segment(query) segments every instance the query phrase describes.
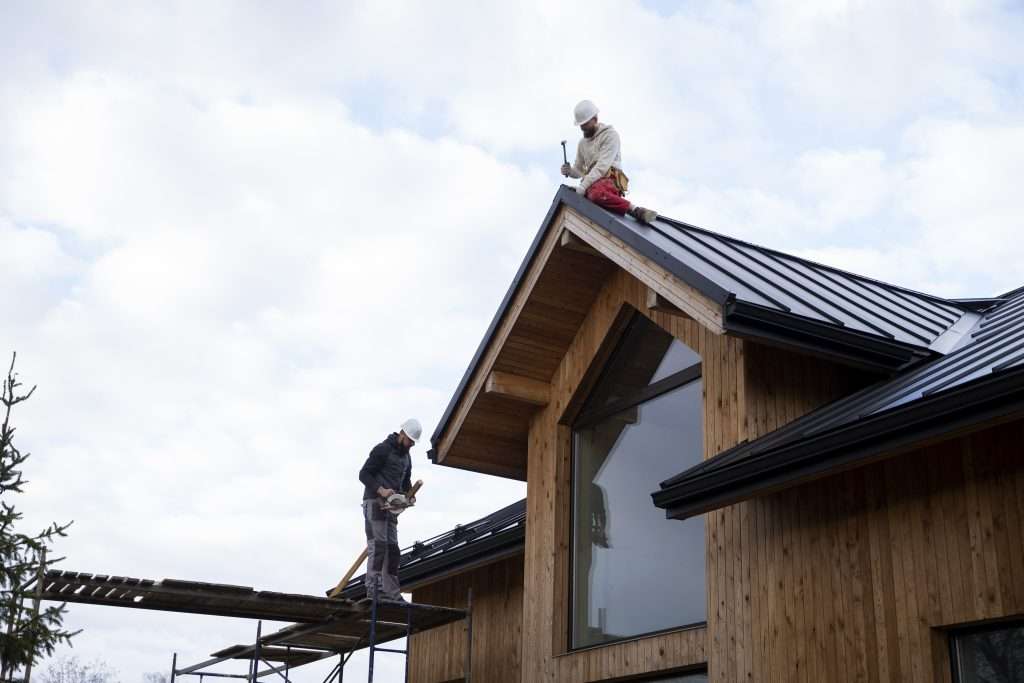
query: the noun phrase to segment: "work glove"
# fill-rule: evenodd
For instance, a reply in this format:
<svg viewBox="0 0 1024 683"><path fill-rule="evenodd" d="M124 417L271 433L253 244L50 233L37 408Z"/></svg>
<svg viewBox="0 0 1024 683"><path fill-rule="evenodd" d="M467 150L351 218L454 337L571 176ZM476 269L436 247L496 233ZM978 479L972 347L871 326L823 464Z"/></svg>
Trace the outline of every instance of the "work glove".
<svg viewBox="0 0 1024 683"><path fill-rule="evenodd" d="M586 190L585 189L582 185L578 185L575 189L576 193L580 195L585 195Z"/></svg>
<svg viewBox="0 0 1024 683"><path fill-rule="evenodd" d="M571 177L571 167L567 162L561 166L561 172L563 176L567 177Z"/></svg>

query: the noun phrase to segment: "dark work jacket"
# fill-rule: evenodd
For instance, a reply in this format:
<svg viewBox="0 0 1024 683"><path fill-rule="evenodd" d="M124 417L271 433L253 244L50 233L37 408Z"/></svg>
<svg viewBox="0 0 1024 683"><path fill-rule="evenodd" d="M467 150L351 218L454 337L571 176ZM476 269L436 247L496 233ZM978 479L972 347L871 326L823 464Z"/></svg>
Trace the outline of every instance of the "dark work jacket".
<svg viewBox="0 0 1024 683"><path fill-rule="evenodd" d="M392 433L382 442L373 448L359 473L359 479L364 485L364 500L378 498L377 489L383 487L392 489L396 492L403 493L411 489L411 458L409 450L400 446L397 433Z"/></svg>

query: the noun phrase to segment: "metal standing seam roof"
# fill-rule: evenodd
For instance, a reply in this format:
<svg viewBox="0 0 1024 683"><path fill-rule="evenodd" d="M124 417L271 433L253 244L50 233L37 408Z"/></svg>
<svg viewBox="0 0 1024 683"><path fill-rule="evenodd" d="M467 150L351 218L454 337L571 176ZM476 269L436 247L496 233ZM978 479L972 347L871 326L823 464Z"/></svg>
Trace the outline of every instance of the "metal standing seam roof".
<svg viewBox="0 0 1024 683"><path fill-rule="evenodd" d="M526 498L470 523L456 527L423 542L418 541L402 551L399 572L399 580L403 586L412 586L488 561L515 554L522 550L525 536L526 512ZM341 592L341 596L348 599L357 599L365 595L364 574L351 580Z"/></svg>
<svg viewBox="0 0 1024 683"><path fill-rule="evenodd" d="M964 308L949 301L885 283L752 244L670 219L662 219L649 228L637 225L634 229L650 232L648 239L670 253L675 253L692 268L729 291L736 301L846 329L922 347L928 347L966 313Z"/></svg>
<svg viewBox="0 0 1024 683"><path fill-rule="evenodd" d="M607 212L563 185L556 194L539 231L433 435L432 442L436 445L533 259L560 206L571 207L724 308L724 329L738 335L771 339L776 342L817 350L880 369L898 370L955 344L965 323L973 319L972 304L957 302L899 287L726 236L663 216L650 226Z"/></svg>
<svg viewBox="0 0 1024 683"><path fill-rule="evenodd" d="M1024 291L1019 291L976 318L975 323L949 354L927 362L892 379L886 380L820 408L763 437L728 450L661 483L661 489L653 494L658 507L685 505L685 496L672 494L686 488L691 497L698 496L701 480L710 481L732 471L737 481L742 477L744 465L756 465L763 473L773 466L786 467L794 447L814 439L819 439L860 423L883 418L945 396L957 390L966 390L984 382L989 389L994 381L1005 380L1007 386L1016 387L1024 375ZM1008 401L1005 406L1008 411L1012 407Z"/></svg>

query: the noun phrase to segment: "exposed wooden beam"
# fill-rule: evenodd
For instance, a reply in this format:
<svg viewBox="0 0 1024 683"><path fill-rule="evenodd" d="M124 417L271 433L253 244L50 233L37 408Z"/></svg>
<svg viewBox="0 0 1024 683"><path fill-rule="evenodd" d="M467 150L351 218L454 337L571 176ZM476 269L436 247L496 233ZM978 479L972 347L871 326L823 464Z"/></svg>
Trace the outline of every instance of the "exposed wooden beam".
<svg viewBox="0 0 1024 683"><path fill-rule="evenodd" d="M478 395L483 391L484 385L498 355L516 323L553 250L557 248L566 210L563 206L555 222L558 228L550 231L537 250L500 324L491 338L486 351L480 360L471 380L462 393L457 407L435 447L437 464L443 464L450 448Z"/></svg>
<svg viewBox="0 0 1024 683"><path fill-rule="evenodd" d="M646 298L646 305L649 311L659 312L692 320L694 318L679 308L653 289L648 288Z"/></svg>
<svg viewBox="0 0 1024 683"><path fill-rule="evenodd" d="M562 220L566 229L573 232L608 258L666 299L697 322L717 335L724 334L722 307L691 286L681 281L657 263L641 255L592 221L573 210L566 209Z"/></svg>
<svg viewBox="0 0 1024 683"><path fill-rule="evenodd" d="M604 258L602 254L577 236L568 230L563 230L561 234L559 243L560 247L569 249L597 257Z"/></svg>
<svg viewBox="0 0 1024 683"><path fill-rule="evenodd" d="M488 376L485 387L485 393L501 396L539 406L547 405L550 399L550 385L545 382L504 372L492 371Z"/></svg>

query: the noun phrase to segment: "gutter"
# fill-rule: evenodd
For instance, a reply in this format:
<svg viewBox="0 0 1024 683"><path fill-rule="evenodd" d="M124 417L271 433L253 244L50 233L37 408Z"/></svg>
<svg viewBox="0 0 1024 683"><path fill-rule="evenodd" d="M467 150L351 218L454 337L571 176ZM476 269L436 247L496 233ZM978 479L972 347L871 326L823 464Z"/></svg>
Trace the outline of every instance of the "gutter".
<svg viewBox="0 0 1024 683"><path fill-rule="evenodd" d="M949 435L991 420L1024 414L1024 367L980 379L958 388L912 402L798 442L780 446L717 468L712 463L690 478L685 478L652 494L654 505L665 510L669 519L683 519L821 476L867 464L892 452L912 447L923 441Z"/></svg>
<svg viewBox="0 0 1024 683"><path fill-rule="evenodd" d="M928 349L851 330L809 321L803 317L741 301L734 301L727 307L723 316L723 323L726 331L738 336L763 340L771 343L831 357L845 363L888 374L901 370L923 359L933 355Z"/></svg>

